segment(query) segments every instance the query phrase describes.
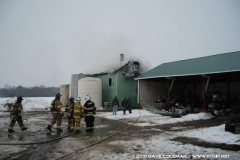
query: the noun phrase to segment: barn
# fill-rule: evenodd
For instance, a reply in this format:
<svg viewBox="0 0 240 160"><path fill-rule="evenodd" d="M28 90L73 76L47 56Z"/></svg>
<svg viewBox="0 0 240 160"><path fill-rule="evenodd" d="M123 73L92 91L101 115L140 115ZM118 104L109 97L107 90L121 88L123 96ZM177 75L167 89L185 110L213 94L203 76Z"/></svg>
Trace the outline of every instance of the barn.
<svg viewBox="0 0 240 160"><path fill-rule="evenodd" d="M239 109L240 99L240 51L232 52L208 56L165 63L164 63L146 72L135 78L138 85L138 105L143 108L145 108L149 105L151 105L155 102L160 101L164 101L166 104L171 105L171 101L176 101L185 106L191 106L191 110L198 109L205 111L209 108L213 108L224 109L232 107Z"/></svg>

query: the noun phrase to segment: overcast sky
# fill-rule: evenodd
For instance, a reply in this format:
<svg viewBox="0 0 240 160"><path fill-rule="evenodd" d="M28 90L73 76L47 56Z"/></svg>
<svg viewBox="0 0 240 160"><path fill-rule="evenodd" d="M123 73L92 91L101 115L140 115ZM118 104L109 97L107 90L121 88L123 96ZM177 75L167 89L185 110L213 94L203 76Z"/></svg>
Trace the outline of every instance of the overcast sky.
<svg viewBox="0 0 240 160"><path fill-rule="evenodd" d="M49 87L53 86L58 87L62 84L70 84L71 74L84 73L96 73L109 70L120 65L120 53L125 55L124 64L131 60L135 60L139 61L142 67L141 71L144 72L163 63L180 60L230 52L240 51L240 0L85 0L43 0L39 1L35 0L0 0L0 57L1 61L0 66L0 88L4 87L5 84L28 87L43 85Z"/></svg>

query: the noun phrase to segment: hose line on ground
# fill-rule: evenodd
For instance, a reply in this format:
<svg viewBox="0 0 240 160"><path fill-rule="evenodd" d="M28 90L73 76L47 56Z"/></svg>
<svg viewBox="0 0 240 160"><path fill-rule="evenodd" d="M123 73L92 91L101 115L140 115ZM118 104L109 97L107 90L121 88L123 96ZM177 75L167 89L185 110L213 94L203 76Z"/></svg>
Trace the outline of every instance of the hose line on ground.
<svg viewBox="0 0 240 160"><path fill-rule="evenodd" d="M128 126L122 130L107 137L103 138L103 139L93 143L87 146L83 147L78 150L75 151L62 156L55 159L56 160L58 160L69 156L73 155L82 150L86 148L88 148L98 144L106 140L107 139L108 139L116 135L121 133L126 130L133 125L133 123L138 121L141 115L140 110L139 112L139 117L133 122Z"/></svg>
<svg viewBox="0 0 240 160"><path fill-rule="evenodd" d="M0 143L0 145L29 145L38 144L47 143L58 140L63 138L68 137L75 133L76 132L73 132L64 136L53 139L42 141L37 142L33 142L19 143Z"/></svg>
<svg viewBox="0 0 240 160"><path fill-rule="evenodd" d="M139 110L139 115L137 119L128 126L122 130L107 137L103 138L103 139L89 145L85 147L80 148L80 149L73 152L67 154L63 156L59 157L56 159L54 160L57 160L67 157L71 155L73 155L82 150L86 148L88 148L95 145L100 143L116 135L121 133L126 130L133 125L134 122L137 122L141 115L140 111ZM64 136L53 139L43 141L35 142L18 143L0 143L0 145L29 145L38 144L47 143L59 140L63 138L68 137L74 134L76 132L73 132Z"/></svg>

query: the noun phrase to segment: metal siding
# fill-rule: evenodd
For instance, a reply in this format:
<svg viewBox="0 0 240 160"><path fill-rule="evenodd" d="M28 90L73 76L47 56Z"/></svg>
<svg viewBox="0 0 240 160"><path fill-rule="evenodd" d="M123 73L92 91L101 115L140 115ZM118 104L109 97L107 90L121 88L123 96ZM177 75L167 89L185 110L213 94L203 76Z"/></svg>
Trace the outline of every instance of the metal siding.
<svg viewBox="0 0 240 160"><path fill-rule="evenodd" d="M204 74L217 73L233 71L240 71L240 51L236 52L222 54L204 57L185 60L166 63L164 63L135 78L137 81L137 79L141 79L157 77L161 77L182 76L187 75Z"/></svg>
<svg viewBox="0 0 240 160"><path fill-rule="evenodd" d="M136 90L137 84L135 80L133 79L134 78L125 80L121 72L118 72L118 76L117 77L117 73L115 74L111 74L112 80L112 82L115 84L112 86L108 86L108 82L109 76L108 74L104 75L96 76L101 79L103 84L102 87L103 87L102 102L109 102L111 107L112 107L111 103L116 94L116 85L118 85L118 97L120 106L121 108L121 102L124 97L130 97L132 100L132 104L135 109L137 106L137 95ZM118 82L117 83L117 78L118 78ZM120 107L119 109L121 109Z"/></svg>
<svg viewBox="0 0 240 160"><path fill-rule="evenodd" d="M104 102L109 102L111 106L112 91L114 86L110 86L108 85L109 79L108 73L107 75L104 75L96 76L102 80L102 87L103 91L102 98L103 106L104 104Z"/></svg>
<svg viewBox="0 0 240 160"><path fill-rule="evenodd" d="M121 103L124 97L128 98L129 97L131 98L132 102L132 107L137 108L137 92L136 94L137 85L136 81L132 78L131 79L127 79L125 80L123 75L119 72L118 79L118 98L121 106Z"/></svg>

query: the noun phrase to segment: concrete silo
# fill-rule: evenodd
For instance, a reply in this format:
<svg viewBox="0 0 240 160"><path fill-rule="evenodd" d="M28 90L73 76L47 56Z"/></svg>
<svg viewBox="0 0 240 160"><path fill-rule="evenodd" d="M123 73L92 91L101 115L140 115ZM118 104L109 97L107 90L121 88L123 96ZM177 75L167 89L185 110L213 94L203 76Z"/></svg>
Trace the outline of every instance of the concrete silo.
<svg viewBox="0 0 240 160"><path fill-rule="evenodd" d="M85 98L88 94L91 98L91 99L95 104L97 108L103 107L102 106L102 80L98 78L90 77L86 77L81 79L78 81L78 97L81 97L82 101L81 103L83 106L86 101L85 102Z"/></svg>
<svg viewBox="0 0 240 160"><path fill-rule="evenodd" d="M67 103L69 99L69 86L71 85L67 84L64 84L66 85L61 85L60 88L60 94L62 95L61 98L62 105L65 106Z"/></svg>
<svg viewBox="0 0 240 160"><path fill-rule="evenodd" d="M84 74L80 73L81 74L72 74L71 78L70 89L70 94L69 95L74 97L75 99L78 95L78 80L84 77Z"/></svg>

